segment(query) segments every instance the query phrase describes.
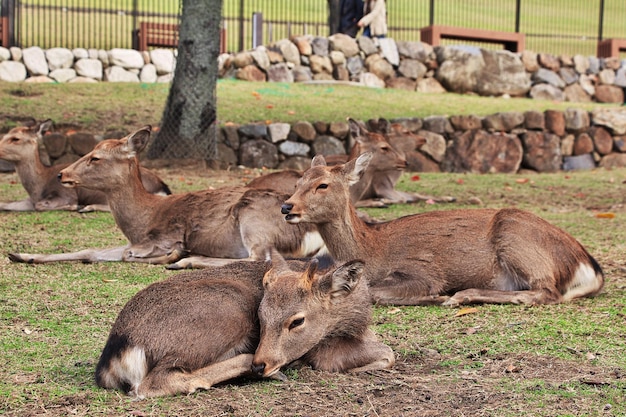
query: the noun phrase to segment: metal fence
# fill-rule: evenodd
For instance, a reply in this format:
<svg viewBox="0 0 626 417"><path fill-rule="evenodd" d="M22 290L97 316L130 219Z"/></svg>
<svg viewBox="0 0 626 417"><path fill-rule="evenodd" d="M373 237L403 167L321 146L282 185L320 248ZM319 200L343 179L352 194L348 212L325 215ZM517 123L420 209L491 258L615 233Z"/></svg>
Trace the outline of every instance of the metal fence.
<svg viewBox="0 0 626 417"><path fill-rule="evenodd" d="M605 38L626 38L626 6L623 0L555 0L548 2L541 0L387 0L389 36L397 40L420 40L420 28L434 24L503 31L520 32L526 34L526 48L538 52L572 55L576 54L595 55L598 40ZM45 49L53 47L110 49L115 48L138 48L137 37L140 22L178 23L181 12L182 0L0 0L0 15L8 37L1 40L2 46L40 46ZM258 44L265 44L294 35L307 34L318 36L329 36L327 0L223 0L222 25L227 50L231 52L249 49ZM497 46L487 44L477 44L490 49Z"/></svg>

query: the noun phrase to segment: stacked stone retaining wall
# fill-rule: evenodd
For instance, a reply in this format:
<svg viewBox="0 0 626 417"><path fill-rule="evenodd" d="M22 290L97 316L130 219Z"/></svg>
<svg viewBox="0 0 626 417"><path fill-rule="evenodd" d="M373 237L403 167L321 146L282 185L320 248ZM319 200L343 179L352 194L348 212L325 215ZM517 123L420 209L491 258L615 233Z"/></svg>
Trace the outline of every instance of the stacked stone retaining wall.
<svg viewBox="0 0 626 417"><path fill-rule="evenodd" d="M578 109L537 111L499 113L483 117L470 115L396 119L392 121L395 133L391 135L394 146L406 154L409 171L434 172L512 173L525 169L541 172L626 166L626 110L619 108L603 108L590 112ZM344 122L333 123L301 121L293 124L281 123L234 125L222 126L218 131L218 167L225 168L230 166L307 169L314 154L346 154L351 146L348 123ZM45 135L41 149L42 158L47 164L72 162L91 150L98 141L110 137L121 137L129 132L120 132L103 135L72 131L66 132L58 131ZM377 129L378 120L365 121L370 129Z"/></svg>
<svg viewBox="0 0 626 417"><path fill-rule="evenodd" d="M286 82L340 81L381 88L389 87L421 92L442 92L473 93L485 96L506 96L577 102L623 103L626 84L626 63L618 58L599 58L592 56L558 56L530 51L515 54L505 50L489 50L462 45L434 47L418 41L396 41L390 38L374 39L363 37L356 39L340 34L328 37L298 36L248 51L219 55L219 77L255 81ZM25 82L171 82L176 62L176 51L161 49L141 52L128 49L97 50L54 48L43 50L37 46L24 49L0 47L0 81Z"/></svg>

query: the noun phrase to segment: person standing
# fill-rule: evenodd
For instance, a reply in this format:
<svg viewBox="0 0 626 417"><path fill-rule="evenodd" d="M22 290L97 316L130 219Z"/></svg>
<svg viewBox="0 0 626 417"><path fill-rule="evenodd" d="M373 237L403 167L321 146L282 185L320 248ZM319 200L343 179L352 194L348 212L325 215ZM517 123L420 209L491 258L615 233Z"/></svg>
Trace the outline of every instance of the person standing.
<svg viewBox="0 0 626 417"><path fill-rule="evenodd" d="M340 7L340 14L339 33L343 33L354 38L360 29L358 25L359 20L363 17L364 9L364 5L363 0L341 0Z"/></svg>
<svg viewBox="0 0 626 417"><path fill-rule="evenodd" d="M365 36L378 38L382 38L386 37L387 31L386 5L384 0L365 0L364 16L358 21L358 27L365 27L363 34Z"/></svg>

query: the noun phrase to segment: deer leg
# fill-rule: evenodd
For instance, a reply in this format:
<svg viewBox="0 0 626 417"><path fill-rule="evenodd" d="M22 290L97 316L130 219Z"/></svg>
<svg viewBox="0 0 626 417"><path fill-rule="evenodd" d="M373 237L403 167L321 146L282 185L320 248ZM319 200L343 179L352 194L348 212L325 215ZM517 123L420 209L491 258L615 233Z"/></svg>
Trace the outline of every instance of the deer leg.
<svg viewBox="0 0 626 417"><path fill-rule="evenodd" d="M456 306L466 304L525 304L529 305L546 304L553 304L561 302L562 297L556 290L552 291L545 289L517 291L507 291L479 289L473 288L460 291L456 293L441 305L450 306Z"/></svg>
<svg viewBox="0 0 626 417"><path fill-rule="evenodd" d="M30 199L23 200L10 202L4 202L0 203L0 211L20 211L18 212L27 211L34 211L35 207Z"/></svg>
<svg viewBox="0 0 626 417"><path fill-rule="evenodd" d="M74 211L78 211L78 205L75 203L71 203L64 199L57 198L59 199L44 199L39 201L35 203L35 211L48 211L57 210Z"/></svg>
<svg viewBox="0 0 626 417"><path fill-rule="evenodd" d="M111 211L109 206L105 204L92 204L90 205L86 205L82 207L78 208L78 212L81 213L95 212L98 211L105 212L109 212Z"/></svg>
<svg viewBox="0 0 626 417"><path fill-rule="evenodd" d="M101 249L87 249L71 253L47 254L8 253L8 256L11 261L15 262L35 264L54 262L79 261L85 263L122 261L124 252L128 247L124 246L115 248Z"/></svg>
<svg viewBox="0 0 626 417"><path fill-rule="evenodd" d="M391 287L371 287L370 292L374 303L380 305L410 305L419 306L440 305L448 300L451 297L443 295L423 295L407 294L406 291L398 291L401 290Z"/></svg>
<svg viewBox="0 0 626 417"><path fill-rule="evenodd" d="M222 258L216 258L200 256L189 256L191 257L186 257L168 265L166 268L171 270L190 269L200 268L217 267L226 265L234 262L247 261L253 261L249 258L240 259Z"/></svg>
<svg viewBox="0 0 626 417"><path fill-rule="evenodd" d="M179 394L178 393L190 394L199 389L207 390L216 384L222 382L242 376L251 372L252 359L254 355L250 354L241 354L232 358L206 366L191 372L184 372L177 368L169 367L164 369L157 367L150 371L138 386L128 394L136 396L139 399L150 397Z"/></svg>
<svg viewBox="0 0 626 417"><path fill-rule="evenodd" d="M180 244L175 244L173 248L169 247L163 248L164 245L146 244L141 245L131 245L124 251L122 260L128 262L134 262L156 264L170 264L179 260L188 254Z"/></svg>

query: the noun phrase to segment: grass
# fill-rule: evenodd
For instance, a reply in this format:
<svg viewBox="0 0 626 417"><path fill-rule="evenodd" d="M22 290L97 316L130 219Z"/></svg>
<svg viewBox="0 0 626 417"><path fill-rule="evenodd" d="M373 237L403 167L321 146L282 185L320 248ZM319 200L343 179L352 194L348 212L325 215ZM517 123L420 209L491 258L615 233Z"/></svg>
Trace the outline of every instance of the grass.
<svg viewBox="0 0 626 417"><path fill-rule="evenodd" d="M582 103L556 102L521 98L509 99L453 94L426 94L393 89L377 89L339 85L315 85L295 83L256 83L225 79L218 82L217 89L218 123L283 122L290 123L302 120L331 122L336 121L345 121L347 117L365 120L372 118L423 117L434 115L448 115L473 114L484 116L499 112L555 109L562 110L572 107L591 109L610 106L596 103ZM159 126L170 85L160 84L104 83L94 84L28 84L0 83L0 131L5 131L19 123L21 119L34 118L40 120L50 118L58 125L67 125L94 133L103 133L109 130L129 130L148 124Z"/></svg>
<svg viewBox="0 0 626 417"><path fill-rule="evenodd" d="M554 306L478 306L475 312L456 317L458 310L436 307L376 307L373 329L398 355L400 370L392 378L422 381L407 398L397 401L407 407L415 396L451 393L438 407L445 411L449 406L469 407L459 399L484 394L480 404L492 416L544 415L591 415L609 404L612 415L626 414L625 383L618 376L626 371L625 349L626 283L625 195L626 169L568 173L516 175L419 174L419 181L405 174L399 187L422 193L457 196L457 203L440 206L419 204L367 211L380 219L435 209L472 208L471 197L479 197L485 207L515 206L533 211L576 236L603 265L607 274L607 286L602 296ZM0 409L15 416L37 407L55 415L71 413L78 415L197 415L215 415L234 398L258 398L239 410L248 415L281 415L280 406L297 390L336 392L337 413L360 412L354 407L361 394L353 385L349 392L339 391L348 383L371 390L367 376L344 380L344 376L297 371L290 372L291 388L271 382L231 385L193 396L150 400L134 403L114 392L97 389L92 382L94 366L116 314L132 295L150 283L174 274L158 266L138 264L81 264L33 265L13 264L2 257L0 284L0 346L4 353L0 358ZM0 231L0 252L18 251L55 252L124 244L124 239L108 213L50 213L0 213L4 227ZM175 192L241 182L257 172L239 171L209 173L160 170ZM0 189L3 200L25 197L13 174L3 174ZM614 219L598 218L596 213L613 212ZM501 398L506 398L507 407L495 406Z"/></svg>

